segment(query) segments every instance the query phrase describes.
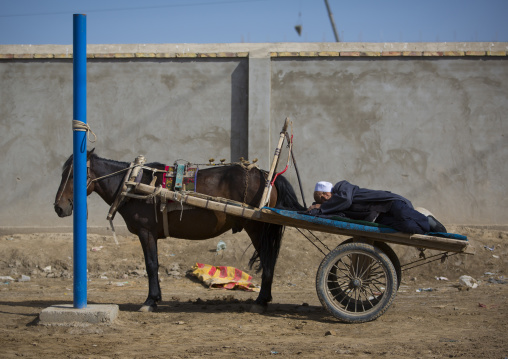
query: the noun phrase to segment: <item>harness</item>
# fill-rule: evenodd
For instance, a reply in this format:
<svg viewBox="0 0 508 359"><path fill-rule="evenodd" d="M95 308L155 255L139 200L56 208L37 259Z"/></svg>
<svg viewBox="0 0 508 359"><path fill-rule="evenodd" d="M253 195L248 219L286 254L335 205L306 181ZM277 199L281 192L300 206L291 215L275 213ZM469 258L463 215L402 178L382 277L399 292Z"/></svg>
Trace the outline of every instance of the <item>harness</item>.
<svg viewBox="0 0 508 359"><path fill-rule="evenodd" d="M200 167L191 167L189 163L185 164L179 164L177 160L173 166L165 166L165 172L163 175L162 185L159 189L160 195L160 210L163 214L163 228L165 237L169 237L169 219L168 212L177 210L179 205L181 211L180 220L181 220L183 214L183 210L187 209L191 209L194 207L181 203L183 202L178 203L166 197L166 193L161 190L161 188L165 188L176 191L186 191L188 190L195 191L198 171ZM157 215L155 217L157 221Z"/></svg>
<svg viewBox="0 0 508 359"><path fill-rule="evenodd" d="M159 209L162 213L164 236L169 237L169 212L181 210L180 221L182 218L183 210L192 209L197 207L185 203L183 195L188 196L192 191L193 196L201 196L195 192L198 172L200 164L192 165L188 162L181 165L177 160L173 166L165 166L164 170L149 167L144 165L146 161L144 156L140 155L125 168L100 177L91 178L91 166L90 159L87 159L87 190L92 183L126 172L118 188L114 199L108 212L107 219L110 224L115 242L118 246L116 234L113 221L117 211L131 198L154 203L155 218L156 222L158 218L157 211L157 198L160 198L160 205ZM215 164L212 158L208 164L201 164L206 166L227 165L240 165L245 173L245 186L242 206L245 206L247 198L250 170L257 166L256 159L251 163L243 159L238 163L226 163L222 159L220 164ZM152 180L149 186L154 189L148 193L141 194L135 189L141 182L144 171L152 172ZM62 188L67 187L73 168L73 163L69 164L67 177ZM157 173L162 173L162 184L156 187ZM61 200L63 194L62 190L55 204ZM266 181L266 175L263 171L264 176ZM169 194L168 191L174 195Z"/></svg>
<svg viewBox="0 0 508 359"><path fill-rule="evenodd" d="M173 166L165 166L165 170L160 170L144 166L145 160L144 156L138 156L132 164L126 169L98 178L91 181L97 181L107 177L115 175L123 171L127 171L121 184L114 201L110 208L107 218L116 238L113 223L114 216L118 210L129 198L150 201L154 204L155 218L157 222L157 198L160 199L159 211L162 212L164 236L169 237L169 212L177 210L181 210L180 219L182 219L183 211L189 209L196 208L183 202L183 196L177 196L176 193L185 194L192 192L193 195L200 196L196 191L197 176L199 169L199 164L192 165L189 163L183 164L177 163L181 160L176 161ZM140 184L144 169L153 172L153 177L152 182L148 185L154 190L148 194L134 194L136 185ZM244 205L246 200L248 187L249 171L258 165L248 163L248 161L243 161L238 163L246 173L246 179L244 195ZM155 187L156 178L155 173L163 173L161 186ZM215 166L216 164L211 162L203 165ZM173 196L169 195L167 190L174 194ZM221 160L221 166L226 164Z"/></svg>

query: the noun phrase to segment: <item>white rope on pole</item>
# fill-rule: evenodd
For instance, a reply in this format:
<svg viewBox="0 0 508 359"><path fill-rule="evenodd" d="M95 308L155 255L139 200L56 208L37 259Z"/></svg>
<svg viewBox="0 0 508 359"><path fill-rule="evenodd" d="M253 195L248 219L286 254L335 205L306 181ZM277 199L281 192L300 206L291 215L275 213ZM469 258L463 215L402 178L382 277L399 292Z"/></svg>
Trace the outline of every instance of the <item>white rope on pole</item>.
<svg viewBox="0 0 508 359"><path fill-rule="evenodd" d="M88 140L92 143L96 142L97 138L96 134L93 132L88 124L78 120L72 120L72 125L73 131L77 131L88 132L87 137L88 135ZM94 140L91 140L90 134L94 135Z"/></svg>

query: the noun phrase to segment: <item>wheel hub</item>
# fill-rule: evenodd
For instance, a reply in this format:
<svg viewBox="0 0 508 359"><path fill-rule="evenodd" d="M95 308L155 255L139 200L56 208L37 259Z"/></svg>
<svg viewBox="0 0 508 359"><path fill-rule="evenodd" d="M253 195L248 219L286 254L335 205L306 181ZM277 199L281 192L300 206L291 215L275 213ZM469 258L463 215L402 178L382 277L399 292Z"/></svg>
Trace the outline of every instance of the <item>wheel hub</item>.
<svg viewBox="0 0 508 359"><path fill-rule="evenodd" d="M362 281L358 278L353 278L350 283L350 285L349 283L350 288L360 288L362 285Z"/></svg>

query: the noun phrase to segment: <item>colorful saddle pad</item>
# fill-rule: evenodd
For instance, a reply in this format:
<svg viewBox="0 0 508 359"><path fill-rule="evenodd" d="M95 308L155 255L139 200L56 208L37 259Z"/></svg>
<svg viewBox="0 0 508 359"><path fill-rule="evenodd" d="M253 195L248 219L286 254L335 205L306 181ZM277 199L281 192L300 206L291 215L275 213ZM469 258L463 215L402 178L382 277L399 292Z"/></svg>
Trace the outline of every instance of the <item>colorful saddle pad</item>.
<svg viewBox="0 0 508 359"><path fill-rule="evenodd" d="M186 190L187 191L196 191L196 182L198 170L198 167L191 167L188 165L182 165L176 164L172 166L165 166L166 173L163 174L163 178L162 187L174 191Z"/></svg>

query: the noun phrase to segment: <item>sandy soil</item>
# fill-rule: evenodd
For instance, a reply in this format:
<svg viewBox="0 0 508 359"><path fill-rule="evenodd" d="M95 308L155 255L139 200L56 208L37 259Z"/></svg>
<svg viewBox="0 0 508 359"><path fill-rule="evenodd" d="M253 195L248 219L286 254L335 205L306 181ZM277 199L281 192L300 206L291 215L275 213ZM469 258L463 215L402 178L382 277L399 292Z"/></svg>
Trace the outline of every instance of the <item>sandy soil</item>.
<svg viewBox="0 0 508 359"><path fill-rule="evenodd" d="M65 326L43 326L37 322L41 310L55 304L72 303L72 234L15 234L0 236L0 276L10 276L16 281L2 280L0 287L0 357L87 358L259 358L271 356L309 358L503 358L508 357L508 344L506 338L508 331L508 231L455 227L450 229L468 236L476 252L474 256L459 255L403 272L402 284L393 305L383 316L372 322L361 324L343 324L328 314L320 304L315 291L315 275L323 255L294 229L287 229L276 270L273 292L274 299L265 315L249 313L250 304L258 293L209 289L185 275L195 262L233 266L251 273L259 284L260 276L246 266L253 250L246 234L227 235L206 241L161 240L159 249L161 284L164 299L156 313L141 313L137 311L148 293L141 247L134 236L121 236L117 247L111 236L89 235L88 266L89 270L88 303L114 303L120 306L119 318L111 325ZM403 264L419 258L415 248L394 246ZM457 285L460 275L469 275L479 281L479 288L459 291ZM319 235L326 245L332 249L345 239L339 236ZM216 256L216 245L220 238L227 243L227 249ZM450 280L436 280L443 276Z"/></svg>

